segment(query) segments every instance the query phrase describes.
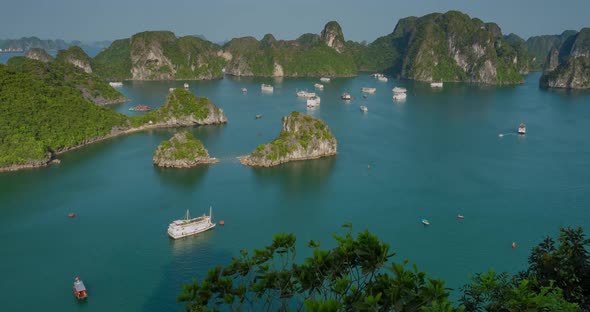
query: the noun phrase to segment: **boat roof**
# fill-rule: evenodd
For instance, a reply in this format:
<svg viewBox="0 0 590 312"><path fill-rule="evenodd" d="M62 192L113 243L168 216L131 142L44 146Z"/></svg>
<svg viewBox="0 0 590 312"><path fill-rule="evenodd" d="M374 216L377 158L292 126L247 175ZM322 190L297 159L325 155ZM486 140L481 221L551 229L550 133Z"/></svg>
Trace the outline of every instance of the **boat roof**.
<svg viewBox="0 0 590 312"><path fill-rule="evenodd" d="M86 289L84 283L81 281L76 281L74 284L74 286L75 290L79 292L80 291L85 291Z"/></svg>

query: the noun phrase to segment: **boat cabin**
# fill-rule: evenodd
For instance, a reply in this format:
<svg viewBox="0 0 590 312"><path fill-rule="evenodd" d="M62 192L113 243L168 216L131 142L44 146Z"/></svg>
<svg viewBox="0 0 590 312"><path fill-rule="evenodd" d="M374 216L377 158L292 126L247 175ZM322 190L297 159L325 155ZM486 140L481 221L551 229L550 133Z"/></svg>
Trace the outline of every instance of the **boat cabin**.
<svg viewBox="0 0 590 312"><path fill-rule="evenodd" d="M74 295L75 295L77 299L81 300L87 298L87 291L83 282L77 277L76 276L73 286Z"/></svg>

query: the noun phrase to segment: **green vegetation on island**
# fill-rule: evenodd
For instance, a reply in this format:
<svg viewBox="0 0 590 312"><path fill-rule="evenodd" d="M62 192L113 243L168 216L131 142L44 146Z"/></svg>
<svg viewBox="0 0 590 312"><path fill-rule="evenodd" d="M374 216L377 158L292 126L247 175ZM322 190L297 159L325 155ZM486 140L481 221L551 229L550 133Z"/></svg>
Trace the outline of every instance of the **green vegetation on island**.
<svg viewBox="0 0 590 312"><path fill-rule="evenodd" d="M189 126L224 123L226 119L222 111L206 98L197 98L184 89L178 89L171 93L163 106L143 116L129 117L96 105L90 99L88 95L96 92L104 94L100 87L109 85L69 63L55 62L46 63L23 57L12 57L6 65L0 65L0 171L46 165L55 154L108 137L131 131L148 128Z"/></svg>
<svg viewBox="0 0 590 312"><path fill-rule="evenodd" d="M317 77L321 76L338 77L348 77L356 75L357 69L351 53L346 50L342 30L337 22L332 21L326 24L324 29L320 35L314 34L305 34L294 40L277 40L270 34L265 35L263 39L259 41L252 37L234 38L223 46L224 52L228 54L229 61L226 66L226 73L238 76L254 76Z"/></svg>
<svg viewBox="0 0 590 312"><path fill-rule="evenodd" d="M193 167L202 164L216 163L218 161L214 158L210 158L208 151L204 148L203 144L188 131L183 131L176 133L170 140L162 141L154 153L153 160L155 165L162 167L169 167L184 168Z"/></svg>
<svg viewBox="0 0 590 312"><path fill-rule="evenodd" d="M43 49L39 48L33 48L29 50L28 50L26 54L25 55L27 58L34 59L45 63L53 61L54 58L50 55Z"/></svg>
<svg viewBox="0 0 590 312"><path fill-rule="evenodd" d="M491 84L514 84L523 82L521 74L528 71L528 57L503 38L499 27L493 23L485 23L478 19L456 11L450 11L444 14L438 13L429 14L422 17L409 17L400 20L392 34L379 38L364 48L354 44L347 44L355 50L354 56L360 69L374 71L382 71L400 78L424 81L462 81Z"/></svg>
<svg viewBox="0 0 590 312"><path fill-rule="evenodd" d="M526 44L527 50L530 56L530 63L531 71L542 71L546 66L547 59L549 52L553 49L557 49L569 38L577 34L577 32L573 30L565 30L562 34L558 35L552 35L534 36L527 39Z"/></svg>
<svg viewBox="0 0 590 312"><path fill-rule="evenodd" d="M590 89L590 28L583 28L581 31L565 40L558 49L553 48L549 54L548 59L544 73L540 80L541 87L548 88L583 89Z"/></svg>
<svg viewBox="0 0 590 312"><path fill-rule="evenodd" d="M134 35L129 39L115 40L110 47L100 52L94 59L94 69L97 74L107 80L175 80L180 79L185 80L196 79L200 80L221 78L223 74L222 70L226 60L219 55L220 47L208 41L192 36L177 38L174 33L167 31L146 31Z"/></svg>
<svg viewBox="0 0 590 312"><path fill-rule="evenodd" d="M251 311L407 311L440 312L479 311L499 312L510 311L587 311L590 307L590 258L587 250L590 245L581 228L562 228L557 242L550 236L532 250L528 260L528 268L519 274L497 273L492 270L482 274L475 274L458 294L459 304L454 304L450 299L452 289L447 288L442 280L432 278L417 269L417 265L407 268L408 260L398 263L392 261L395 254L388 245L367 231L357 233L355 238L350 224L345 224L349 231L344 235L333 235L337 245L330 249L322 249L318 242L311 240L307 243L309 257L298 263L296 255L301 254L294 235L283 233L274 236L269 246L249 252L244 249L225 266L218 265L212 269L201 279L185 284L177 299L184 304L185 311Z"/></svg>
<svg viewBox="0 0 590 312"><path fill-rule="evenodd" d="M12 165L33 166L45 164L50 154L64 150L110 134L113 130L127 125L127 118L106 108L100 107L85 98L76 86L78 74L83 72L68 64L46 63L21 57L11 59L8 66L0 65L0 126L0 167L7 167ZM63 80L67 76L69 80Z"/></svg>
<svg viewBox="0 0 590 312"><path fill-rule="evenodd" d="M134 127L138 127L144 125L179 126L188 126L202 124L214 124L225 123L227 120L222 110L213 104L208 98L195 96L187 90L179 88L175 89L167 96L166 101L160 108L149 112L140 116L131 117L131 122Z"/></svg>
<svg viewBox="0 0 590 312"><path fill-rule="evenodd" d="M242 164L250 166L261 166L266 167L278 165L293 160L298 160L313 159L328 156L335 155L337 151L337 141L326 124L318 118L297 112L294 112L283 118L283 127L279 137L269 143L259 145L250 155L239 158Z"/></svg>
<svg viewBox="0 0 590 312"><path fill-rule="evenodd" d="M58 51L58 52L54 61L68 63L78 67L82 69L87 73L92 73L92 60L80 47L76 46L72 46L66 49Z"/></svg>

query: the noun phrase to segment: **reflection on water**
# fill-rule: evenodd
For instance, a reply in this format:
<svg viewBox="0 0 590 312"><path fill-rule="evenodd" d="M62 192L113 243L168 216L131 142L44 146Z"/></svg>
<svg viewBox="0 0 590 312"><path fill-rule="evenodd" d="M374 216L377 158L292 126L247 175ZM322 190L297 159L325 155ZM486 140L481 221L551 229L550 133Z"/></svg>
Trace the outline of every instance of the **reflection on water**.
<svg viewBox="0 0 590 312"><path fill-rule="evenodd" d="M323 184L328 181L336 162L336 156L331 156L313 160L299 161L289 162L278 166L267 168L254 167L253 171L258 182L262 184L278 184L286 193L293 194L298 194L309 191L311 192L318 191Z"/></svg>
<svg viewBox="0 0 590 312"><path fill-rule="evenodd" d="M209 247L209 243L213 236L218 226L215 227L215 228L199 234L175 240L170 238L170 246L174 256L187 256L187 254L195 253L199 250ZM197 216L191 216L191 218Z"/></svg>
<svg viewBox="0 0 590 312"><path fill-rule="evenodd" d="M193 188L203 181L206 174L209 169L209 165L202 165L197 167L191 168L162 168L154 165L154 170L159 177L162 182L168 184L172 184L180 187L189 189Z"/></svg>

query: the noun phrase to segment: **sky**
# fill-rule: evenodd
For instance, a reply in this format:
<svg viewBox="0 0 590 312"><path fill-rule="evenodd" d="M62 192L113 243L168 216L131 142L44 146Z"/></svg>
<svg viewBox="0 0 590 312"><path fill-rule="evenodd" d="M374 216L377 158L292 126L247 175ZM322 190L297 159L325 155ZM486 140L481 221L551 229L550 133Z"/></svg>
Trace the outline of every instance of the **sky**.
<svg viewBox="0 0 590 312"><path fill-rule="evenodd" d="M434 12L445 12L449 10L458 10L487 22L495 22L501 27L504 34L515 33L526 39L530 36L546 34L557 34L567 29L579 30L583 27L590 27L590 0L362 0L300 0L294 1L270 0L119 0L4 0L0 7L0 39L18 38L26 36L36 36L43 39L56 39L89 41L127 38L138 32L148 30L171 30L179 36L188 35L202 35L214 42L224 41L235 37L252 36L260 39L265 33L272 33L278 39L294 39L304 33L320 33L327 21L336 20L342 26L346 40L370 42L379 37L391 33L399 19L408 16L420 16Z"/></svg>

